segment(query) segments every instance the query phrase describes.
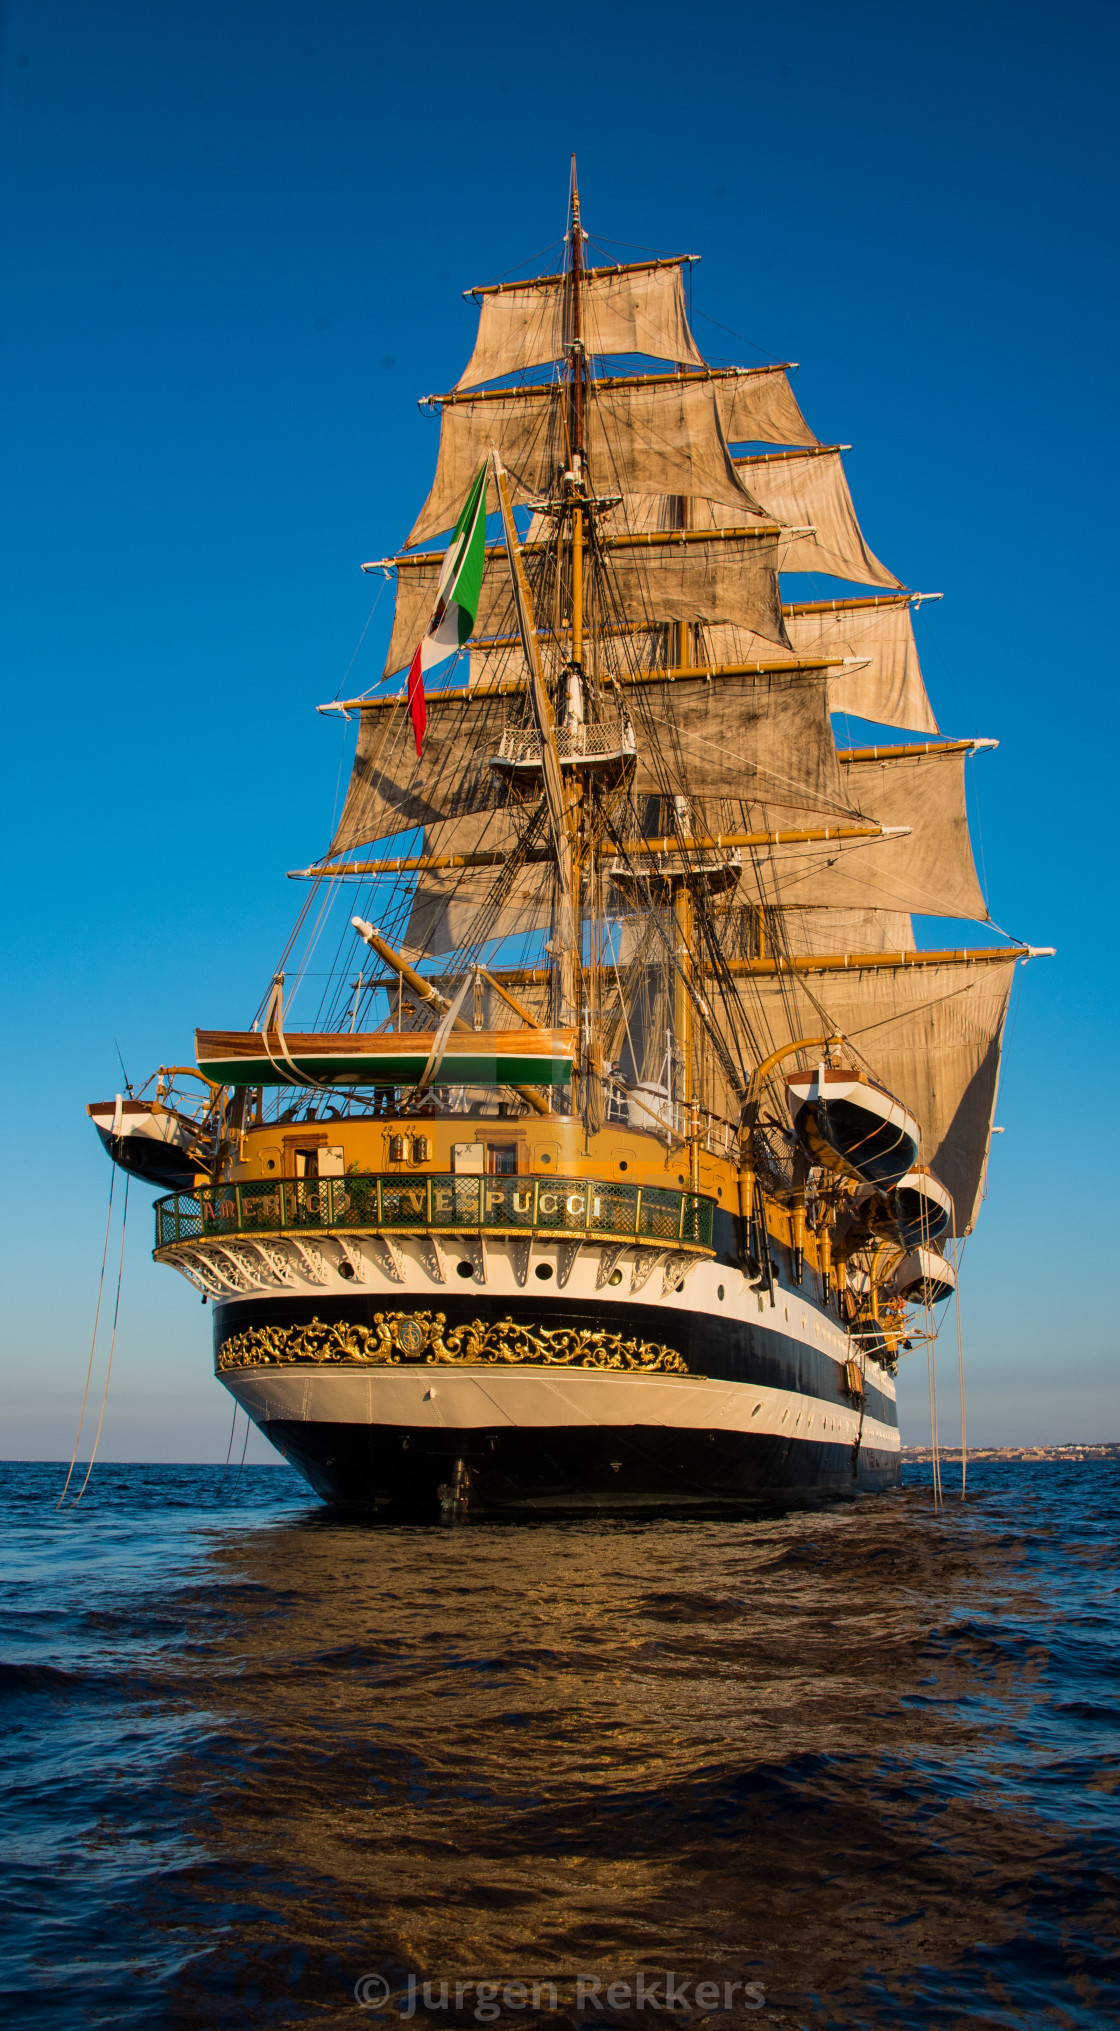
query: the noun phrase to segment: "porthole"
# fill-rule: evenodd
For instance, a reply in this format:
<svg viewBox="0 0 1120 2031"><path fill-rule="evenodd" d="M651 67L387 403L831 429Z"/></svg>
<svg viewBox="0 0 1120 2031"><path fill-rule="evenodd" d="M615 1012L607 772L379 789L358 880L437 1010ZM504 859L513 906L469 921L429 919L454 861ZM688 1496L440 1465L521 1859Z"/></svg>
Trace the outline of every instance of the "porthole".
<svg viewBox="0 0 1120 2031"><path fill-rule="evenodd" d="M349 1261L343 1260L338 1265L338 1273L341 1278L346 1281L353 1280L355 1276L355 1271L353 1266Z"/></svg>
<svg viewBox="0 0 1120 2031"><path fill-rule="evenodd" d="M683 1174L678 1174L678 1184L683 1186L685 1181Z"/></svg>
<svg viewBox="0 0 1120 2031"><path fill-rule="evenodd" d="M270 1158L266 1160L266 1167L268 1171L273 1171L275 1168L275 1160Z"/></svg>
<svg viewBox="0 0 1120 2031"><path fill-rule="evenodd" d="M459 1261L456 1267L456 1272L458 1276L464 1279L473 1278L474 1274L474 1265L469 1261Z"/></svg>
<svg viewBox="0 0 1120 2031"><path fill-rule="evenodd" d="M618 1167L620 1172L626 1172L628 1169L628 1162L625 1160L620 1160Z"/></svg>
<svg viewBox="0 0 1120 2031"><path fill-rule="evenodd" d="M615 1287L619 1286L623 1280L623 1272L617 1268L612 1273L609 1279L609 1284Z"/></svg>
<svg viewBox="0 0 1120 2031"><path fill-rule="evenodd" d="M540 1157L541 1164L549 1164L551 1161L551 1155L547 1152L541 1152Z"/></svg>
<svg viewBox="0 0 1120 2031"><path fill-rule="evenodd" d="M717 1286L717 1297L720 1302L723 1302L725 1297L725 1288L722 1283Z"/></svg>
<svg viewBox="0 0 1120 2031"><path fill-rule="evenodd" d="M552 1279L554 1273L552 1264L545 1262L537 1264L535 1271L536 1277L543 1282Z"/></svg>

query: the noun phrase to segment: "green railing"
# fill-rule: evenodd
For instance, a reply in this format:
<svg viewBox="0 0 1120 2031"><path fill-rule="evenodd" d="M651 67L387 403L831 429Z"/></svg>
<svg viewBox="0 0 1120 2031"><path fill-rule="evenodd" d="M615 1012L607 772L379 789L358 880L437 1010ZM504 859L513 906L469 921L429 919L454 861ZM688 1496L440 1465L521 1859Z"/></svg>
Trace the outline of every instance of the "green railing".
<svg viewBox="0 0 1120 2031"><path fill-rule="evenodd" d="M156 1248L225 1235L341 1230L406 1232L444 1229L591 1235L711 1248L714 1201L688 1192L596 1180L525 1177L397 1176L348 1175L340 1178L261 1181L168 1196L156 1201Z"/></svg>

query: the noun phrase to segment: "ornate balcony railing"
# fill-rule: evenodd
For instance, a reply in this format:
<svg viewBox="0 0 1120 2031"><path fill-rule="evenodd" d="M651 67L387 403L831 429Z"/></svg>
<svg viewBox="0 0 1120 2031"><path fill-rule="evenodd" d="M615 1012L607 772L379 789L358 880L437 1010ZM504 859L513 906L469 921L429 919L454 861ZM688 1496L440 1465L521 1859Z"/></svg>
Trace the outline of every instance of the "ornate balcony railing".
<svg viewBox="0 0 1120 2031"><path fill-rule="evenodd" d="M256 1181L169 1195L155 1202L156 1250L230 1234L267 1235L340 1231L404 1233L430 1231L555 1235L666 1245L711 1252L715 1204L710 1198L684 1191L590 1179L551 1179L540 1177L387 1176L351 1174L340 1178Z"/></svg>

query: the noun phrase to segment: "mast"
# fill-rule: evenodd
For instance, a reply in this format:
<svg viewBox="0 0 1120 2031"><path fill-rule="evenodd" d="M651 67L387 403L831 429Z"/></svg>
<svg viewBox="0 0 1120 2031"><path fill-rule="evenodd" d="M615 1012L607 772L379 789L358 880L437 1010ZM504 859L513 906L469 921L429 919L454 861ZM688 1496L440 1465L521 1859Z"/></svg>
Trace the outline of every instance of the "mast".
<svg viewBox="0 0 1120 2031"><path fill-rule="evenodd" d="M580 206L576 170L575 154L571 157L570 237L570 348L573 368L572 397L571 447L576 475L580 478L584 444L584 383L585 373L582 322L583 256L583 232L580 221Z"/></svg>
<svg viewBox="0 0 1120 2031"><path fill-rule="evenodd" d="M569 324L572 379L570 438L571 472L573 477L570 534L570 562L572 643L571 660L575 683L568 683L570 710L581 688L583 649L583 547L584 539L583 498L585 492L583 471L584 439L585 361L583 339L583 243L575 155L571 158Z"/></svg>

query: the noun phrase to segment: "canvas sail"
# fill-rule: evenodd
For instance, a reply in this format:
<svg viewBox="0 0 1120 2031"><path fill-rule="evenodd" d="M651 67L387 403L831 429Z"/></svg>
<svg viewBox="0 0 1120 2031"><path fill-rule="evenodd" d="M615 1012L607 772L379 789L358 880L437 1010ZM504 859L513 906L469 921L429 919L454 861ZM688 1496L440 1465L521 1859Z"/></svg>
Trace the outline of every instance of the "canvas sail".
<svg viewBox="0 0 1120 2031"><path fill-rule="evenodd" d="M639 354L699 368L704 363L688 326L680 263L667 263L587 272L582 283L582 342L591 356ZM456 385L458 390L474 389L488 382L566 360L571 306L566 276L559 275L481 292L479 327L471 359Z"/></svg>
<svg viewBox="0 0 1120 2031"><path fill-rule="evenodd" d="M744 998L779 1042L833 1027L848 1040L867 1069L911 1110L922 1127L921 1158L953 1195L958 1236L971 1231L981 1199L998 1081L1000 1045L1013 975L1013 954L1006 963L981 963L972 968L944 965L788 976L780 981L751 977Z"/></svg>
<svg viewBox="0 0 1120 2031"><path fill-rule="evenodd" d="M681 543L641 544L607 538L603 552L607 567L600 605L607 635L619 624L645 628L675 621L737 624L769 645L788 649L777 574L778 538L767 531L730 529ZM397 560L397 588L392 633L383 673L387 676L408 666L431 610L443 558L438 556ZM503 549L489 548L475 623L476 639L516 632L508 563ZM524 552L530 572L535 560L531 549Z"/></svg>
<svg viewBox="0 0 1120 2031"><path fill-rule="evenodd" d="M713 378L704 377L589 383L585 412L585 448L589 468L601 490L691 492L745 517L759 518L758 506L730 455ZM443 403L436 473L431 491L407 539L406 549L426 542L453 526L478 465L496 448L507 473L514 506L546 498L570 462L564 391L554 388L478 396L459 395Z"/></svg>
<svg viewBox="0 0 1120 2031"><path fill-rule="evenodd" d="M782 548L782 571L824 573L860 583L900 589L901 581L873 555L859 527L839 451L830 448L815 452L754 455L736 462L745 484L772 518L791 529L812 528L812 534L790 536Z"/></svg>

